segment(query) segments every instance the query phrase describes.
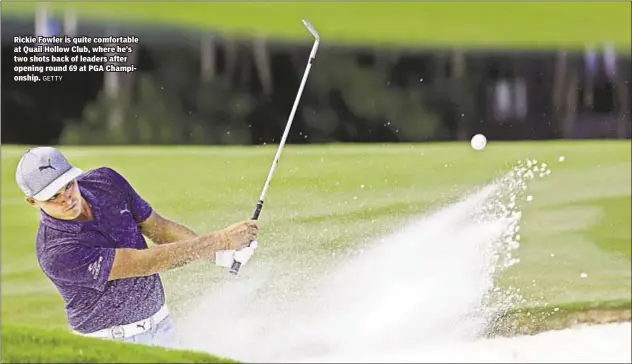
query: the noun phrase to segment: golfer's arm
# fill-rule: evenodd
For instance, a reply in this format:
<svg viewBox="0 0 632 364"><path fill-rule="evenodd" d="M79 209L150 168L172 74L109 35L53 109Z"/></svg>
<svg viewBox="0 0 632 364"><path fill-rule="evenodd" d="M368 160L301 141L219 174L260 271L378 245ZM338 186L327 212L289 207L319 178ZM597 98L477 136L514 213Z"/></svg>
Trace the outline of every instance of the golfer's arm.
<svg viewBox="0 0 632 364"><path fill-rule="evenodd" d="M176 242L194 238L198 236L193 230L182 224L166 218L153 211L149 218L140 224L139 225L143 234L147 236L153 242L157 244L164 244Z"/></svg>
<svg viewBox="0 0 632 364"><path fill-rule="evenodd" d="M220 232L210 234L173 244L157 245L147 249L132 249L126 248L116 249L113 265L109 276L109 280L115 280L124 278L148 276L153 274L160 273L185 265L191 262L204 258L214 261L216 252L223 249L224 243Z"/></svg>

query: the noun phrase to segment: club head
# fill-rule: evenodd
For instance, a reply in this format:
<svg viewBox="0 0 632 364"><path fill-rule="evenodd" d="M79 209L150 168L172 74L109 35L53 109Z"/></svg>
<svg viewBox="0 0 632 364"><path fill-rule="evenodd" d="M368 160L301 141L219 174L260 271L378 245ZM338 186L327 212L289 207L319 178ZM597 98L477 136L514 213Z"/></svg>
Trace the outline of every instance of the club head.
<svg viewBox="0 0 632 364"><path fill-rule="evenodd" d="M310 22L305 19L301 19L303 23L313 36L317 40L319 40L319 35L315 28L314 28Z"/></svg>

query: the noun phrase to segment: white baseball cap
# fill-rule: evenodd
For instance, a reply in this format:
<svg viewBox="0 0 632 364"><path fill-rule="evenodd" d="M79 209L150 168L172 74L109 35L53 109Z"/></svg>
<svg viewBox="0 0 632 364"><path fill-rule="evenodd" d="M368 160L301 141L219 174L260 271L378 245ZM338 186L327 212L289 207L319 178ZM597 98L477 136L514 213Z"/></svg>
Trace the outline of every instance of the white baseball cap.
<svg viewBox="0 0 632 364"><path fill-rule="evenodd" d="M38 147L26 151L19 163L16 172L16 180L18 185L27 197L31 197L39 201L45 201L51 198L70 182L83 174L82 170L72 166L61 152L52 147Z"/></svg>

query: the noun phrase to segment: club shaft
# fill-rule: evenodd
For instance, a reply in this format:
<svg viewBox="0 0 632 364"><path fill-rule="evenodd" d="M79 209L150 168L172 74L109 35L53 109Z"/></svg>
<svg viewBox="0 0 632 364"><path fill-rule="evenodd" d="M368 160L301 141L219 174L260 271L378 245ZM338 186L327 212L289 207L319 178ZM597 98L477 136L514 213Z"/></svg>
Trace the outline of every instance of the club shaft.
<svg viewBox="0 0 632 364"><path fill-rule="evenodd" d="M279 161L283 149L290 131L297 108L305 86L314 59L319 45L319 41L316 41L311 51L308 63L306 68L296 97L291 111L283 134L278 148L265 183L260 196L259 201L264 201L268 191L273 176Z"/></svg>
<svg viewBox="0 0 632 364"><path fill-rule="evenodd" d="M257 220L261 212L273 176L280 159L281 154L286 142L297 109L310 71L319 46L319 41L318 37L315 41L311 50L307 65L305 70L292 108L283 134L270 169L262 190L261 194L253 215L252 220ZM234 275L237 275L241 267L241 263L235 260L234 260L229 272Z"/></svg>

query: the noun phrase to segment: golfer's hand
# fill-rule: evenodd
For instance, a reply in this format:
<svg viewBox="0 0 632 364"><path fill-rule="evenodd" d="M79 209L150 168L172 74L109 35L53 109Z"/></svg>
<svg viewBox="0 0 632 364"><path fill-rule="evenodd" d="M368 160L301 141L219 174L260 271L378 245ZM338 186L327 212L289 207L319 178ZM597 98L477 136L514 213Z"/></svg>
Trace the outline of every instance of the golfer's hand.
<svg viewBox="0 0 632 364"><path fill-rule="evenodd" d="M224 250L239 250L248 246L252 240L256 240L259 232L259 225L257 220L247 220L236 223L229 226L223 230L225 238L225 245Z"/></svg>

